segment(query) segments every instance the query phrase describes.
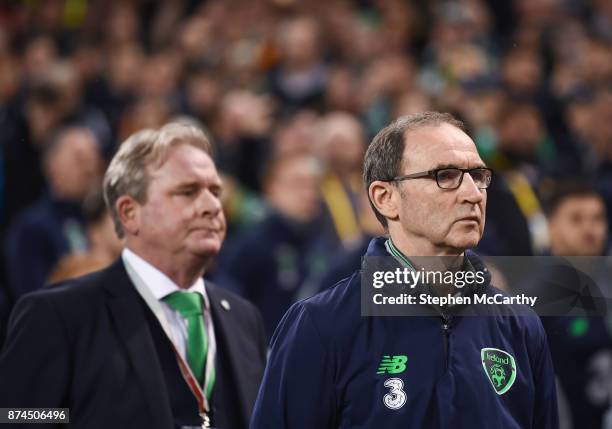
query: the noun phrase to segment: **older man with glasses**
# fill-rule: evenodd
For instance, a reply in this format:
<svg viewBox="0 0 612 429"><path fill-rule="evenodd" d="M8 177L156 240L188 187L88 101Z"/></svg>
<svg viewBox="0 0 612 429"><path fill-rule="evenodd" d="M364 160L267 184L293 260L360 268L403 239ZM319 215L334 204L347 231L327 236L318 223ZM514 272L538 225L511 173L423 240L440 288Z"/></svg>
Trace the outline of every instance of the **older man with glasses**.
<svg viewBox="0 0 612 429"><path fill-rule="evenodd" d="M486 190L492 179L492 172L481 159L472 140L463 130L463 125L449 114L426 112L401 118L384 128L373 140L365 156L364 181L374 213L387 232L386 236L373 239L364 258L364 268L326 291L296 304L285 314L272 339L270 356L251 422L251 428L539 428L557 428L558 421L553 369L545 335L538 318L531 310L510 304L476 305L476 297L501 296L501 292L490 284L490 275L480 258L469 250L477 245L484 231L487 195ZM405 271L420 272L442 260L447 273L480 274L482 282L463 287L435 282L420 284L416 289L438 298L462 295L466 304L453 306L415 305L423 311L412 317L372 316L364 310L362 298L368 282L366 264L369 258L384 259L391 273Z"/></svg>

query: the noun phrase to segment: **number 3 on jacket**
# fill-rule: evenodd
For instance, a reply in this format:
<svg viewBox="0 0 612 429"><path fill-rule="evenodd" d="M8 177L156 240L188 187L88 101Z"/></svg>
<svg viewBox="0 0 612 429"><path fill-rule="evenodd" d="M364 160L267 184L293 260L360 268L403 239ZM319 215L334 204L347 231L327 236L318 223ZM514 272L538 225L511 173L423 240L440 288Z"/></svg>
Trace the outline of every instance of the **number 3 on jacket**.
<svg viewBox="0 0 612 429"><path fill-rule="evenodd" d="M384 382L384 386L390 389L388 393L384 395L383 399L384 405L390 409L396 410L404 406L406 402L406 394L403 390L404 385L403 381L399 378L389 378Z"/></svg>

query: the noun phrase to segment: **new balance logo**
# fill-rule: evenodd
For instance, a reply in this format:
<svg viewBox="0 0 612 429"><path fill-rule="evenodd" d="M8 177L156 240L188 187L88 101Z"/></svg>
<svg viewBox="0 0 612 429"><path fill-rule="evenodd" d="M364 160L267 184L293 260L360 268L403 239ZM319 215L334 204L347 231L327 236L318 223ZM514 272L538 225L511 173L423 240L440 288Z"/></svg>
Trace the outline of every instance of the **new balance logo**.
<svg viewBox="0 0 612 429"><path fill-rule="evenodd" d="M395 356L384 355L380 362L377 374L398 374L404 372L406 368L407 356L405 355L393 355Z"/></svg>

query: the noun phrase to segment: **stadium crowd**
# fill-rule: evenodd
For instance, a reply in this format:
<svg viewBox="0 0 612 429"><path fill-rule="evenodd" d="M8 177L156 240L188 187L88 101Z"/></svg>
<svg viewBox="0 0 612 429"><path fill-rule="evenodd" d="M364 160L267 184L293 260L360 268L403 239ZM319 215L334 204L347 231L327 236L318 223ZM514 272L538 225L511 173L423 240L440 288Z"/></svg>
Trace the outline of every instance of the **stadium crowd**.
<svg viewBox="0 0 612 429"><path fill-rule="evenodd" d="M447 111L464 121L483 159L496 171L489 193L486 231L477 251L486 255L607 255L612 217L612 2L601 0L452 0L448 1L402 0L182 0L47 0L0 3L0 225L3 257L0 269L0 340L12 305L22 295L45 285L107 266L122 250L100 194L100 182L108 161L124 138L142 128L158 128L172 119L200 125L211 138L225 187L223 199L229 228L226 243L211 275L218 283L240 293L261 308L269 336L291 303L331 285L357 268L368 239L383 232L370 209L361 178L363 157L369 141L384 125L399 116L426 110ZM612 337L603 327L595 335L581 330L561 348L568 357L578 348L576 364L584 368L584 377L563 386L576 427L599 427L612 398ZM571 198L593 198L600 206L572 202ZM586 406L598 410L591 422L583 412Z"/></svg>

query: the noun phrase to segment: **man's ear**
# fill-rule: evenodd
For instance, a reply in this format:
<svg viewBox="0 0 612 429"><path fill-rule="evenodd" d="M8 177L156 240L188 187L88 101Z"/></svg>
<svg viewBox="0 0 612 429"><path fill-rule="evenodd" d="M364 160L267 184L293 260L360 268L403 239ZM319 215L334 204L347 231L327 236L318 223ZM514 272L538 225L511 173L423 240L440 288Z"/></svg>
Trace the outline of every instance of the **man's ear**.
<svg viewBox="0 0 612 429"><path fill-rule="evenodd" d="M383 216L391 220L396 220L398 217L398 208L396 199L393 195L397 193L397 190L390 182L374 181L370 185L368 190L370 201Z"/></svg>
<svg viewBox="0 0 612 429"><path fill-rule="evenodd" d="M132 197L128 195L123 195L118 198L115 204L115 207L125 232L130 235L137 235L140 228L141 205Z"/></svg>

